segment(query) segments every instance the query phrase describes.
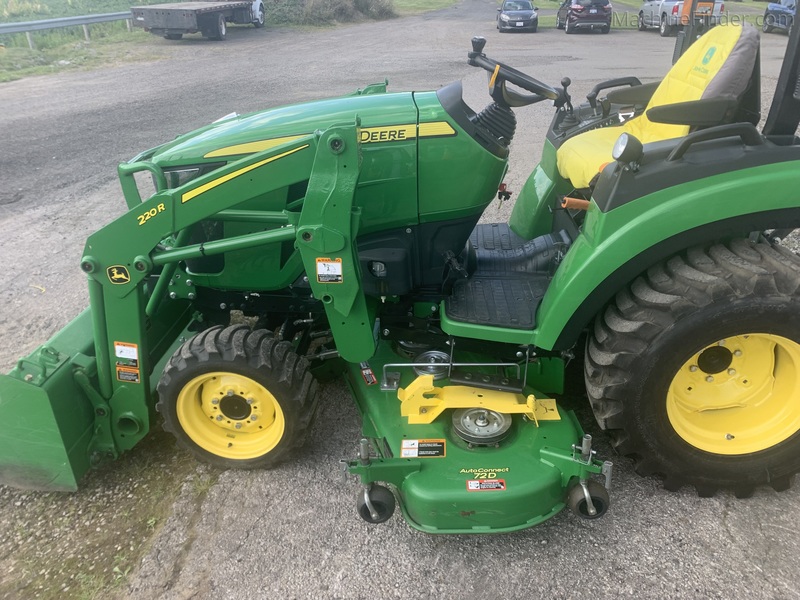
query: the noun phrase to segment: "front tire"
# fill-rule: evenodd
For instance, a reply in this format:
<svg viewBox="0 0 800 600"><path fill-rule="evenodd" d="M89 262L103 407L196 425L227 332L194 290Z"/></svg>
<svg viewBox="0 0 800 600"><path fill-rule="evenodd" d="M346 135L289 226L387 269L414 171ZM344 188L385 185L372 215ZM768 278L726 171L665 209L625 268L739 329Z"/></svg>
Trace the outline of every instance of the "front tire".
<svg viewBox="0 0 800 600"><path fill-rule="evenodd" d="M638 31L645 31L647 28L644 22L643 13L639 12L637 22L637 27Z"/></svg>
<svg viewBox="0 0 800 600"><path fill-rule="evenodd" d="M286 458L304 442L315 409L317 385L309 371L309 362L293 352L289 343L276 341L267 330L252 331L245 324L223 328L219 326L199 333L182 345L171 357L158 384L159 401L156 408L164 417L164 428L175 436L179 444L201 461L223 468L265 468L274 466Z"/></svg>
<svg viewBox="0 0 800 600"><path fill-rule="evenodd" d="M778 490L789 488L791 477L800 470L800 333L800 258L783 248L741 239L707 248L695 247L654 267L624 290L597 320L588 342L585 369L587 391L599 425L610 430L617 452L634 459L637 473L662 475L666 489L675 490L686 484L693 485L701 496L713 495L719 488L732 489L739 497L751 494L756 486L766 484Z"/></svg>

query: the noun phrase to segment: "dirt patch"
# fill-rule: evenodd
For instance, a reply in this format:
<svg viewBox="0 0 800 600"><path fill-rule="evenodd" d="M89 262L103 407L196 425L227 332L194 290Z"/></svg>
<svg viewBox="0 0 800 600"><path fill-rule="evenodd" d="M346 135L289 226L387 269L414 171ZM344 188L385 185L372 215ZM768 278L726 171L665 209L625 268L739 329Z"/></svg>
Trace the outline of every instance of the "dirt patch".
<svg viewBox="0 0 800 600"><path fill-rule="evenodd" d="M199 503L216 480L216 472L198 464L184 452L178 449L168 434L159 431L153 433L133 451L114 463L92 472L83 480L81 490L74 494L27 492L0 486L0 505L12 508L0 517L0 571L3 575L0 585L0 598L89 599L105 597L125 584L129 574L149 548L151 540L172 513L175 501L180 496L185 504Z"/></svg>

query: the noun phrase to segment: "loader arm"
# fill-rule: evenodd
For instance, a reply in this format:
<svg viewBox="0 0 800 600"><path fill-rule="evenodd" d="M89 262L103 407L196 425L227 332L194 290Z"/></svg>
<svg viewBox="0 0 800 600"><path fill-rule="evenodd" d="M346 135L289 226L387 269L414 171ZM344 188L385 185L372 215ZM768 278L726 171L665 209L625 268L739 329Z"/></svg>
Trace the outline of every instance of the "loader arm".
<svg viewBox="0 0 800 600"><path fill-rule="evenodd" d="M158 165L145 161L121 165L120 173L130 210L88 238L80 267L88 276L90 308L41 348L22 360L9 375L0 376L0 402L5 420L21 423L22 431L5 430L0 436L0 483L43 490L75 490L79 479L91 466L133 447L148 433L155 402L153 374L201 318L191 306L195 294L182 263L186 260L244 249L293 242L310 275L312 290L322 302L347 356L368 358L374 351L371 314L360 285L354 243L359 224L359 211L353 209L353 197L359 175L360 153L357 122L289 140L284 144L240 158L179 187L166 190L166 179ZM261 211L251 216L265 225L262 231L195 244L188 243L193 226L204 220L235 212L230 209L268 191L308 180L306 197L290 210ZM132 177L143 170L153 174L157 189L153 196L141 202ZM341 277L326 280L320 273L323 264L340 268ZM31 434L34 421L38 434Z"/></svg>

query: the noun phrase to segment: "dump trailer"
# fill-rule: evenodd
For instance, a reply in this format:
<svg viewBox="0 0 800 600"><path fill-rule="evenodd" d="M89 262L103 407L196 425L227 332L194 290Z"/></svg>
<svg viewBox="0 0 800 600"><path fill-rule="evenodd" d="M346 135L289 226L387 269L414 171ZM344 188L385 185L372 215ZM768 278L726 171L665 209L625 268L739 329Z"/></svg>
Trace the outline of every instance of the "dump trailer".
<svg viewBox="0 0 800 600"><path fill-rule="evenodd" d="M141 27L145 30L170 40L180 40L184 34L199 33L208 39L223 40L227 37L227 23L244 24L253 24L257 29L265 25L265 12L262 0L220 1L199 0L193 1L159 4L131 8L133 26Z"/></svg>
<svg viewBox="0 0 800 600"><path fill-rule="evenodd" d="M632 76L598 83L583 102L573 104L566 76L555 88L485 54L486 39L474 37L466 61L489 74L488 105L477 112L464 102L460 81L434 91L389 93L385 81L338 97L225 118L143 152L117 168L128 211L88 237L80 263L89 285L90 308L0 379L0 483L43 490L74 490L88 469L134 448L154 425L162 425L197 459L222 468L270 468L290 458L305 441L320 402L318 383L335 376L345 379L362 420L357 452L342 462L344 471L359 479L356 512L369 523L384 522L398 506L411 526L428 533L499 533L532 527L568 507L580 518L597 519L609 509L612 463L599 456L575 415L561 403L569 361L581 356L587 401L619 454L634 461L637 473L660 476L669 490L692 485L703 497L725 488L743 497L762 485L786 490L800 465L800 259L777 240L800 225L800 93L800 30L793 30L769 113L761 130L759 36L753 26L727 24L713 28L690 45L660 83L642 84ZM520 190L508 223L479 223L489 204L512 193L504 183L516 122L514 111L544 100L555 105L540 161ZM142 175L156 185L143 194Z"/></svg>

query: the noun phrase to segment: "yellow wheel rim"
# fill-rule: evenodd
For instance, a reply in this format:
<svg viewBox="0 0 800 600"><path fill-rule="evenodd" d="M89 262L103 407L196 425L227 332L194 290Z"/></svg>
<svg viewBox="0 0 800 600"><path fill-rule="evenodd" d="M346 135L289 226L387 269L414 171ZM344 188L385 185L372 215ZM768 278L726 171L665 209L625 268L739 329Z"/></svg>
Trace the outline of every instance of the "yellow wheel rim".
<svg viewBox="0 0 800 600"><path fill-rule="evenodd" d="M695 447L708 452L726 455L738 455L762 451L781 443L800 430L800 344L777 335L751 334L724 339L702 349L683 365L673 379L667 394L667 415L673 428L683 440Z"/></svg>
<svg viewBox="0 0 800 600"><path fill-rule="evenodd" d="M192 379L179 393L176 404L177 417L184 431L194 443L207 452L223 458L238 460L245 460L261 457L275 448L283 437L285 428L284 414L277 400L266 388L248 377L228 372L211 372Z"/></svg>

